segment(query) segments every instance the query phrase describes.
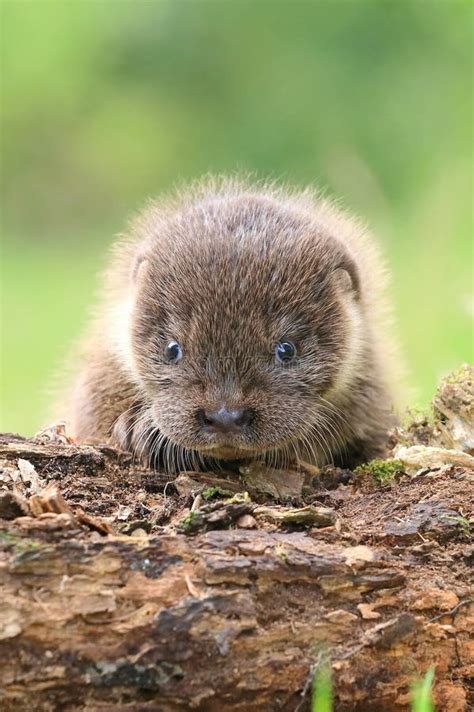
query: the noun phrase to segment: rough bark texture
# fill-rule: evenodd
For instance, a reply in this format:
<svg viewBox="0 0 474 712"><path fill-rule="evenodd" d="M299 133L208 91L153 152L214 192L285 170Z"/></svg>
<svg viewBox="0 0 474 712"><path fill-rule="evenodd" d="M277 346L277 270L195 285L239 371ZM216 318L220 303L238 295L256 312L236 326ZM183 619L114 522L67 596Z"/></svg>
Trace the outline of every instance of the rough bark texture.
<svg viewBox="0 0 474 712"><path fill-rule="evenodd" d="M307 467L287 474L243 468L240 473L186 474L174 479L135 467L128 456L106 448L80 447L56 440L32 441L6 435L0 438L0 706L1 710L119 710L196 711L310 710L311 677L324 656L331 655L335 709L384 712L409 710L410 684L432 666L436 669L434 696L438 711L461 712L473 704L469 683L474 668L472 631L474 627L472 576L473 545L469 537L474 472L469 466L450 463L426 468L413 477L397 462L388 484L375 483L372 471L349 473L327 468L323 473Z"/></svg>

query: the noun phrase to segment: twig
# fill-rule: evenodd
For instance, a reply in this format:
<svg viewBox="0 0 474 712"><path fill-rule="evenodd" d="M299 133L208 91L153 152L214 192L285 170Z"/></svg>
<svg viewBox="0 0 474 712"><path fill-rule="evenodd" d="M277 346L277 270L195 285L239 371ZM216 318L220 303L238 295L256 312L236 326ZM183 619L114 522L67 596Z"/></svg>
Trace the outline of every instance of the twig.
<svg viewBox="0 0 474 712"><path fill-rule="evenodd" d="M468 598L470 599L465 599L461 601L454 607L450 610L442 613L428 620L428 623L431 623L442 618L446 616L452 615L461 607L470 603L474 603L474 598Z"/></svg>

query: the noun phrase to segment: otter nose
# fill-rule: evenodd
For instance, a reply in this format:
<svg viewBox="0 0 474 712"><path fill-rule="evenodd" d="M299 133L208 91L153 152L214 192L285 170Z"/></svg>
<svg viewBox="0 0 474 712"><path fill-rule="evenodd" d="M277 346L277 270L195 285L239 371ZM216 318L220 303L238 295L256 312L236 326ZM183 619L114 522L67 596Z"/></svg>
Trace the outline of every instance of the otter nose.
<svg viewBox="0 0 474 712"><path fill-rule="evenodd" d="M215 410L202 409L197 412L198 420L202 428L208 432L228 433L233 432L239 432L251 422L252 416L251 411L246 409L235 409L229 410L224 405Z"/></svg>

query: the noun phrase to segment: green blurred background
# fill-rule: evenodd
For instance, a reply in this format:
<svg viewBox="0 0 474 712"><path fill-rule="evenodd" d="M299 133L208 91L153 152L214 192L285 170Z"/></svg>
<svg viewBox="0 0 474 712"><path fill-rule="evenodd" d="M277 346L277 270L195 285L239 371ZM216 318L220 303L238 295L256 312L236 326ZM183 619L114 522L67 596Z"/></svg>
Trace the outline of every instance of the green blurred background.
<svg viewBox="0 0 474 712"><path fill-rule="evenodd" d="M109 244L147 197L207 172L252 171L261 176L281 177L297 185L316 184L368 221L383 243L393 272L393 290L401 337L415 391L411 402L424 405L441 375L472 356L472 4L468 1L318 2L239 0L76 1L2 0L2 14L2 419L0 428L31 434L45 419L51 384L90 310Z"/></svg>

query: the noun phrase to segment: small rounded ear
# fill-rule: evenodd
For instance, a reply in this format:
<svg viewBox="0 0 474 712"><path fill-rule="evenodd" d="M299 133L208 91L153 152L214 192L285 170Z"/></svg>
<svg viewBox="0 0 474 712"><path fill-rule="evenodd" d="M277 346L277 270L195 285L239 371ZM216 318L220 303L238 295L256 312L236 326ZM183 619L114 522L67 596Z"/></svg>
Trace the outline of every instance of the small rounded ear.
<svg viewBox="0 0 474 712"><path fill-rule="evenodd" d="M148 257L146 253L142 252L137 255L134 262L132 269L131 276L132 283L136 284L139 281L145 270L145 268L148 262Z"/></svg>
<svg viewBox="0 0 474 712"><path fill-rule="evenodd" d="M342 292L353 295L357 299L360 293L360 285L358 271L353 261L348 258L332 273L332 278Z"/></svg>

